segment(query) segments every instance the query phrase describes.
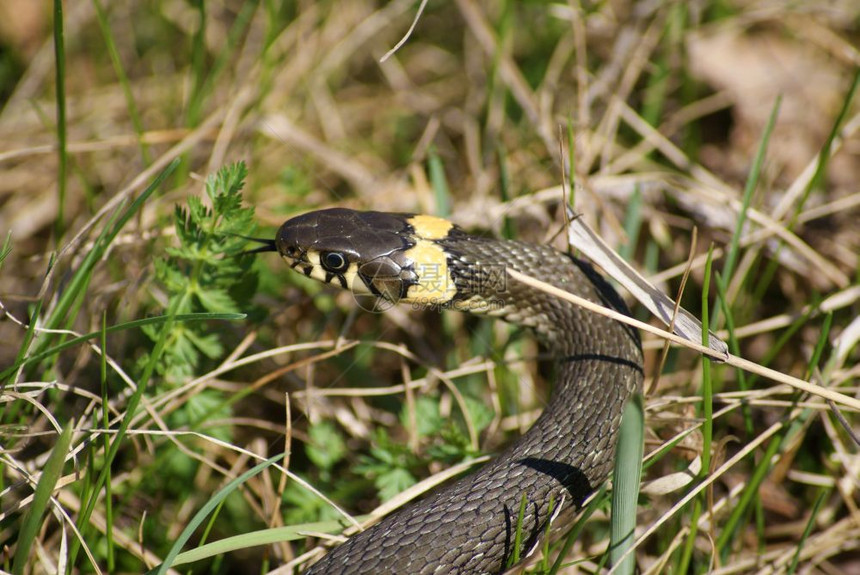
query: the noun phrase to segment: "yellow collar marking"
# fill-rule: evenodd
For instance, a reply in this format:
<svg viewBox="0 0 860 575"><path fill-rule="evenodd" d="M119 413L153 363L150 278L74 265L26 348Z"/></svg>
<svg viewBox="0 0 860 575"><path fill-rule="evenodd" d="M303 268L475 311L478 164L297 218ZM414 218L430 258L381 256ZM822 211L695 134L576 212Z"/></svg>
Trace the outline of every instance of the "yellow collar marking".
<svg viewBox="0 0 860 575"><path fill-rule="evenodd" d="M414 228L416 239L436 240L445 238L454 226L451 222L442 218L426 215L417 215L409 218L408 223Z"/></svg>
<svg viewBox="0 0 860 575"><path fill-rule="evenodd" d="M415 303L425 305L435 305L447 303L454 297L457 291L447 263L447 255L439 245L431 241L423 239L418 239L416 245L405 252L406 256L414 262L413 268L418 277L418 283L410 287L404 301L408 303Z"/></svg>

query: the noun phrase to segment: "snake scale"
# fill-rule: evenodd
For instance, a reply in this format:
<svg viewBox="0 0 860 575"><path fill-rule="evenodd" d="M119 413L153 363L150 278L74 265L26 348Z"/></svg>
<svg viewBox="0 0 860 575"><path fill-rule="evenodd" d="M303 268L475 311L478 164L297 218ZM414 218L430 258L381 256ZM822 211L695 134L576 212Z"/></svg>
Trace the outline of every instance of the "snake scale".
<svg viewBox="0 0 860 575"><path fill-rule="evenodd" d="M483 468L397 511L338 546L307 570L306 574L365 575L495 574L504 572L514 554L517 525L521 528L521 559L532 550L559 509L575 510L611 473L618 430L625 399L641 388L643 376L641 343L636 330L516 282L505 271L513 269L629 315L626 306L610 285L588 264L551 247L471 235L446 220L430 216L357 211L335 208L307 213L288 220L261 251L278 251L291 267L304 275L363 294L373 294L390 300L491 315L532 329L559 363L554 390L543 413L526 433ZM520 522L520 507L525 499L525 509Z"/></svg>

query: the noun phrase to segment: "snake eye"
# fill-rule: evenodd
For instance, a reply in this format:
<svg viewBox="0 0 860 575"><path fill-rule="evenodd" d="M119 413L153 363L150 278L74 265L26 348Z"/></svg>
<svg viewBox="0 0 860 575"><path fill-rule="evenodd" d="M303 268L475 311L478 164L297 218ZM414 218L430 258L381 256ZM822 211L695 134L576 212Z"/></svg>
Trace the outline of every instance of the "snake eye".
<svg viewBox="0 0 860 575"><path fill-rule="evenodd" d="M340 274L346 271L349 267L349 261L343 253L339 252L322 252L320 255L320 261L322 266L326 271L337 274Z"/></svg>

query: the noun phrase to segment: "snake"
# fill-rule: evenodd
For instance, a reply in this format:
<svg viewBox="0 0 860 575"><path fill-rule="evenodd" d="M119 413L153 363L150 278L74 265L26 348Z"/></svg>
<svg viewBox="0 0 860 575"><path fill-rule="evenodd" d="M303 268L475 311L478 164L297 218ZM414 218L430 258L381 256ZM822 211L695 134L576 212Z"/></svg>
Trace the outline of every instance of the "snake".
<svg viewBox="0 0 860 575"><path fill-rule="evenodd" d="M387 301L492 316L532 330L558 364L550 399L532 426L513 443L479 469L384 517L375 525L348 538L304 571L311 575L470 575L502 573L532 552L561 513L571 517L612 472L618 430L625 401L643 385L642 343L635 329L514 280L507 271L512 269L629 316L628 308L614 289L589 263L545 245L472 234L445 219L434 216L331 208L304 213L286 221L260 251L277 251L291 269L316 280Z"/></svg>

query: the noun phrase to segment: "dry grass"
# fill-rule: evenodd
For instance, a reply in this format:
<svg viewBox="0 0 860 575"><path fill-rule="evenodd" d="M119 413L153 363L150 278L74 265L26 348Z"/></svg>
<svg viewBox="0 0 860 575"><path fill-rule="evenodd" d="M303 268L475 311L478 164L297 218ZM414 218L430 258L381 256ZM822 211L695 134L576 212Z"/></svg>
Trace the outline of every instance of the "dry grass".
<svg viewBox="0 0 860 575"><path fill-rule="evenodd" d="M1 265L0 370L49 341L51 329L79 335L164 312L168 293L154 278L153 263L174 240L172 207L201 192L203 177L228 162L245 160L251 171L245 195L266 231L292 213L330 205L447 215L467 228L562 244L562 172L572 174L576 211L667 293L675 294L686 265L694 226L698 233L682 303L699 315L707 248L713 243L714 271L726 272L725 302L712 326L732 341L734 355L857 399L860 280L860 106L848 96L860 63L860 9L852 2L605 3L601 4L481 3L471 0L428 4L409 40L384 63L379 59L405 35L419 5L414 2L207 2L203 21L194 1L115 2L72 0L65 3L66 127L58 126L50 7L27 0L0 3L0 230L10 232L12 250ZM213 324L225 347L224 355L180 379L152 378L141 399L89 519L79 521L112 437L129 408L151 342L134 329L109 334L104 355L108 403L103 406L100 340L77 345L17 372L1 390L0 567L9 570L23 518L59 430L73 420L77 433L26 565L30 572L139 572L159 564L190 518L225 484L263 459L286 452L288 473L268 470L246 482L219 510L206 542L246 532L372 512L380 502L370 476L357 471L387 428L394 467L426 480L396 496L382 511L437 484L468 455L491 452L529 426L544 405L549 377L532 361L539 349L508 327L457 316L393 309L383 316L356 311L353 298L292 278L272 256L260 262L259 312L247 321ZM674 350L655 383L663 340L646 335L646 463L635 554L642 573L852 573L860 569L860 464L857 411L729 367L712 367L714 418L703 418L703 360L692 351ZM51 323L63 294L117 207L135 197L176 157L183 164L117 235L69 312ZM289 572L293 565L321 553L317 538L282 539L195 564L193 572ZM464 421L458 460L430 456L441 441L402 424L423 414L428 396L442 418ZM603 507L592 517L561 573L593 572L607 547L607 524ZM779 112L747 210L742 199L766 125L780 95ZM112 64L96 6L101 6L119 59ZM28 343L26 327L41 301L36 341ZM327 471L318 462L339 445L345 450ZM63 176L57 147L64 133L69 163ZM490 406L487 422L475 421L474 401ZM295 486L301 482L333 501L330 505ZM699 473L703 447L709 451L710 469ZM203 528L186 548L199 546Z"/></svg>

